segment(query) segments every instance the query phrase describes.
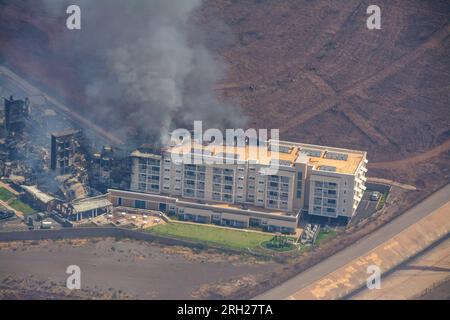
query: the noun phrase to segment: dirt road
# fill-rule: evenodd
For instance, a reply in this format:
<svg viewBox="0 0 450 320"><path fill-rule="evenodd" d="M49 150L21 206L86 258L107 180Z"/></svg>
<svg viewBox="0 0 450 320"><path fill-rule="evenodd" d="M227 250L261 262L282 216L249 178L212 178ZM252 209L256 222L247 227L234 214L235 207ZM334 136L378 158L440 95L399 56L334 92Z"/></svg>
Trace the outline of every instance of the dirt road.
<svg viewBox="0 0 450 320"><path fill-rule="evenodd" d="M372 75L369 75L366 80L358 83L355 83L343 89L335 96L334 95L324 100L307 111L302 110L298 115L291 118L283 127L279 132L282 134L294 129L312 118L329 110L335 106L341 104L348 98L364 90L399 71L417 59L428 50L432 49L440 45L445 38L450 34L450 24L447 24L436 32L425 42L408 54L402 57L393 63L389 65Z"/></svg>
<svg viewBox="0 0 450 320"><path fill-rule="evenodd" d="M427 161L441 154L450 150L450 140L449 140L440 145L427 151L415 156L399 160L393 161L382 162L374 163L369 163L368 166L369 169L373 168L374 169L403 169L403 168L415 165L418 163Z"/></svg>
<svg viewBox="0 0 450 320"><path fill-rule="evenodd" d="M104 239L87 239L30 241L24 242L0 243L0 298L9 291L12 297L14 293L27 297L31 294L34 299L65 290L67 276L66 270L69 265L78 265L81 270L81 289L98 294L105 298L104 293L122 292L136 299L192 299L194 292L204 285L269 271L274 267L272 263L257 260L253 257L208 251L197 252L183 247L166 247L152 243L128 240L117 240L113 238ZM84 299L93 298L87 295Z"/></svg>

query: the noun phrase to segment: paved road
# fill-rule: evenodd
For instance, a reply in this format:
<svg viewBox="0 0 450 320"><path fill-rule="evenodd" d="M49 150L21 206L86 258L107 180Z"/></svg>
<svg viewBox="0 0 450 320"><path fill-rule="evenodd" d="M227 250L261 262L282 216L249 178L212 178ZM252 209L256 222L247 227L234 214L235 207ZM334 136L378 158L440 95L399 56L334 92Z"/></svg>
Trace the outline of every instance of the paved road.
<svg viewBox="0 0 450 320"><path fill-rule="evenodd" d="M450 236L447 239L437 245L427 250L411 261L398 267L390 274L382 278L382 284L380 289L376 290L370 290L366 288L351 296L350 299L355 300L397 300L414 299L436 285L450 278Z"/></svg>
<svg viewBox="0 0 450 320"><path fill-rule="evenodd" d="M363 195L363 197L358 207L354 217L352 219L350 223L351 225L355 225L359 223L361 221L368 218L369 217L376 212L378 201L373 201L370 199L371 195L374 192L371 190L366 190Z"/></svg>
<svg viewBox="0 0 450 320"><path fill-rule="evenodd" d="M296 292L315 281L316 281L355 259L373 249L382 243L388 240L409 226L415 223L449 201L450 197L450 184L433 194L391 222L377 230L343 250L321 262L282 284L254 298L255 299L285 299Z"/></svg>

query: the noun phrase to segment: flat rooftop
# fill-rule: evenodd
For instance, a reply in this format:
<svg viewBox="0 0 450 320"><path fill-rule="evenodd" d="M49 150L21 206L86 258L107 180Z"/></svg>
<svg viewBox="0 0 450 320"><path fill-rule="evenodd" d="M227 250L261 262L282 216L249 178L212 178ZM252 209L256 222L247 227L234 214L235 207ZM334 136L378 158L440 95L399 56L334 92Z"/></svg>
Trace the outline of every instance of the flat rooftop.
<svg viewBox="0 0 450 320"><path fill-rule="evenodd" d="M43 203L46 204L50 202L55 199L54 197L47 194L38 189L37 186L27 186L23 185L22 188L37 199Z"/></svg>
<svg viewBox="0 0 450 320"><path fill-rule="evenodd" d="M265 148L253 145L237 146L228 146L220 147L209 145L205 146L194 141L189 144L179 145L165 149L166 152L180 154L185 154L187 153L220 158L231 159L244 162L253 161L258 164L263 165L269 165L278 159L280 166L294 166L300 163L312 166L313 170L346 174L354 174L359 166L366 159L366 152L362 151L306 144L283 141L271 141L270 145L278 145L278 151L271 151L271 147ZM159 158L160 156L135 150L131 156L151 158ZM225 159L224 163L227 163Z"/></svg>
<svg viewBox="0 0 450 320"><path fill-rule="evenodd" d="M74 135L79 133L79 130L71 129L67 130L61 131L51 133L51 135L55 137L55 138L59 138L69 136Z"/></svg>
<svg viewBox="0 0 450 320"><path fill-rule="evenodd" d="M306 157L308 165L312 165L314 170L340 173L345 174L355 174L358 168L366 159L366 152L364 151L355 150L331 147L306 144L296 144L302 157ZM284 144L290 145L295 143L279 141L280 146Z"/></svg>
<svg viewBox="0 0 450 320"><path fill-rule="evenodd" d="M77 201L72 203L73 207L76 212L83 212L96 209L112 206L112 204L106 197L102 196L98 197L92 198L90 198Z"/></svg>
<svg viewBox="0 0 450 320"><path fill-rule="evenodd" d="M136 150L131 153L132 158L133 157L147 158L156 159L160 159L161 157L162 156L154 153L151 153L145 152L138 150Z"/></svg>

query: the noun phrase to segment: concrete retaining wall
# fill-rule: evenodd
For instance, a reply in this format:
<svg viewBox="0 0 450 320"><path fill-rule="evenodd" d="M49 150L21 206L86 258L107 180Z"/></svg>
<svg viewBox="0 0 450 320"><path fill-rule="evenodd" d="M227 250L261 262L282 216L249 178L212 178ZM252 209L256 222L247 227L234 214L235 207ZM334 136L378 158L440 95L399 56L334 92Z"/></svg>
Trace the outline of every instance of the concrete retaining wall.
<svg viewBox="0 0 450 320"><path fill-rule="evenodd" d="M391 187L391 186L385 184L369 182L366 182L365 186L366 184L367 189L375 191L377 191L383 194L387 191L390 191Z"/></svg>

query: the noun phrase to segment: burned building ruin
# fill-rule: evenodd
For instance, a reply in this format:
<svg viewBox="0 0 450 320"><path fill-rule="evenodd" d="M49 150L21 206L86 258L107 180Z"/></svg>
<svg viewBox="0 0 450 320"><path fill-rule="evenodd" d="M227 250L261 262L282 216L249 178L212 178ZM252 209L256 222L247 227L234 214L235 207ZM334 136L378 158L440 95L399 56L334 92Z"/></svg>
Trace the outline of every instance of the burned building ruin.
<svg viewBox="0 0 450 320"><path fill-rule="evenodd" d="M10 96L10 98L4 100L5 123L5 127L9 135L13 135L22 134L25 128L27 119L29 115L30 109L30 103L28 97L23 100L14 100L13 96Z"/></svg>
<svg viewBox="0 0 450 320"><path fill-rule="evenodd" d="M67 130L69 131L56 132L51 134L51 168L56 174L61 175L69 174L72 172L74 164L75 156L77 152L80 147L78 139L81 133L79 130Z"/></svg>

